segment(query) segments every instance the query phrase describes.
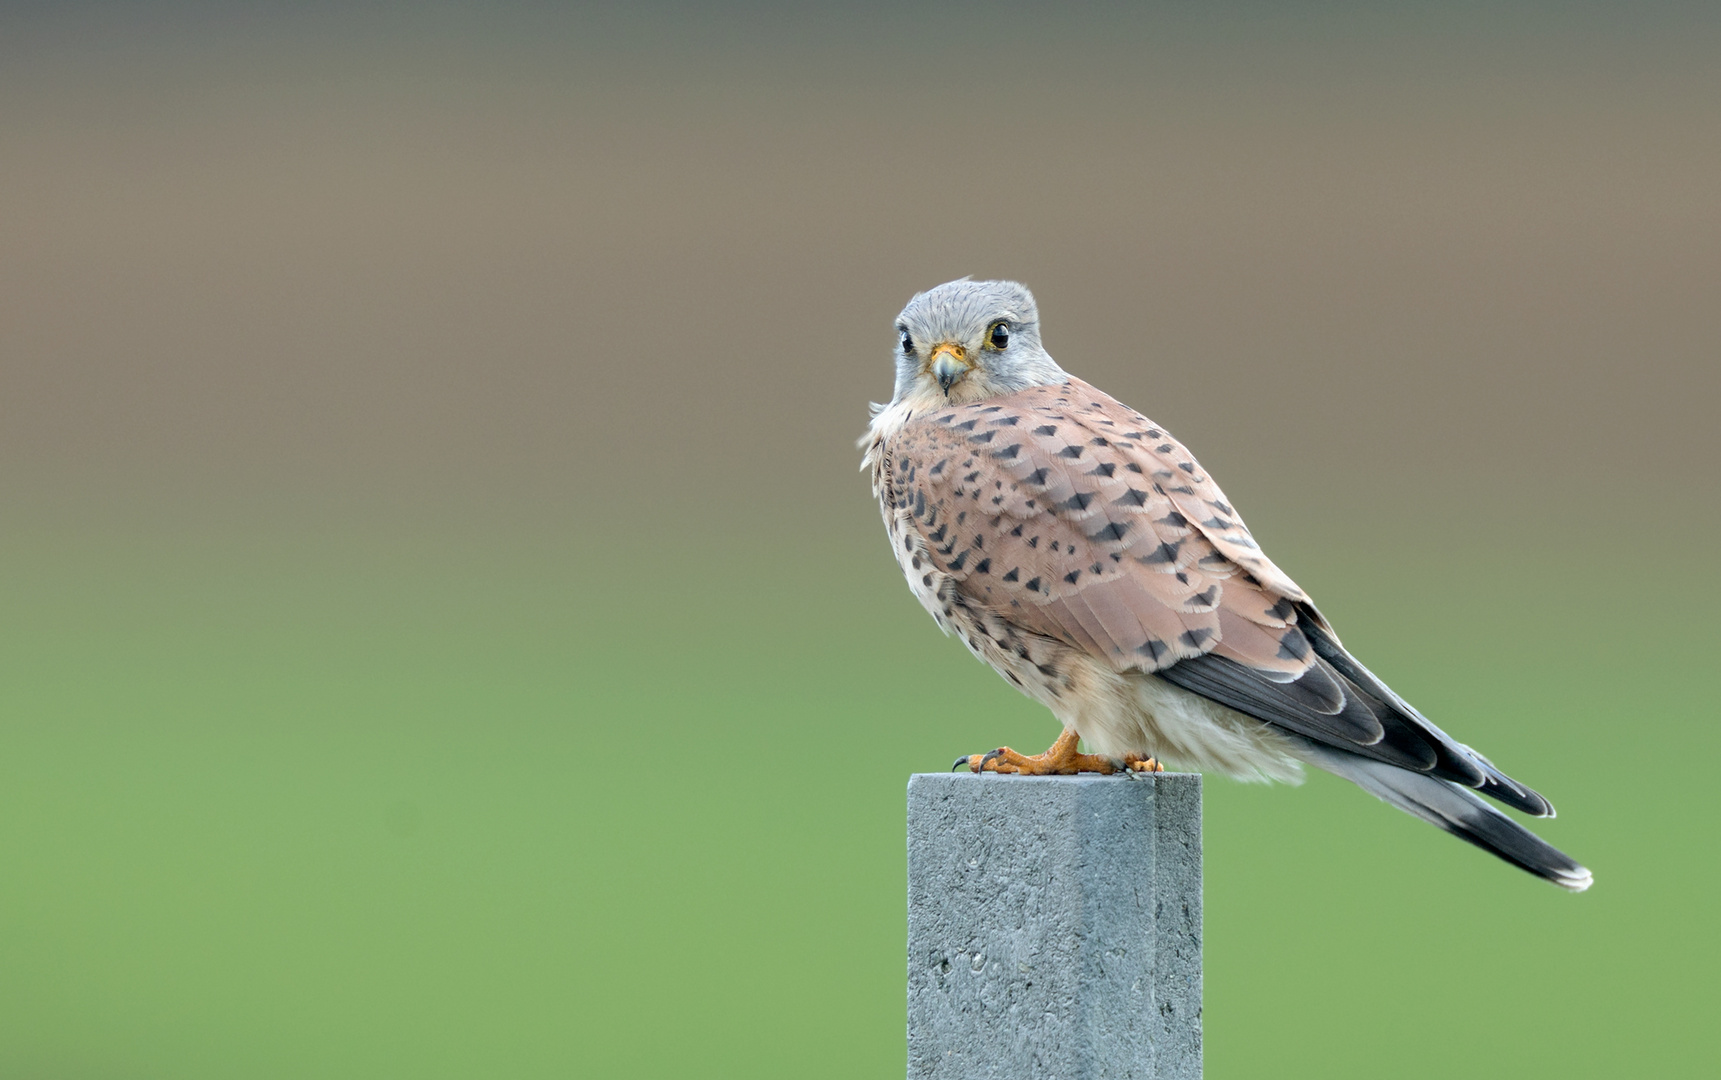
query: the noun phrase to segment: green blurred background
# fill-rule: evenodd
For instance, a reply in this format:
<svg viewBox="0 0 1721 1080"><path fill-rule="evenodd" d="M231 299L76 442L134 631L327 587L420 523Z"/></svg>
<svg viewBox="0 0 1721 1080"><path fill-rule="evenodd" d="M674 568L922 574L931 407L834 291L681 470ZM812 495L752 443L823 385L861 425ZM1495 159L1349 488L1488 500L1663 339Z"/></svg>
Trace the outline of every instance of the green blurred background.
<svg viewBox="0 0 1721 1080"><path fill-rule="evenodd" d="M56 1078L897 1076L904 1065L904 782L999 742L1042 748L1054 722L939 634L900 584L853 448L871 401L890 394L891 318L914 291L962 274L1018 277L1039 293L1049 349L1067 367L1170 426L1220 478L1276 560L1313 592L1354 650L1434 719L1552 797L1563 813L1542 832L1597 871L1590 893L1567 896L1322 776L1298 790L1207 785L1207 1065L1210 1076L1712 1076L1716 990L1714 783L1721 326L1721 26L1713 5L1380 5L563 7L474 5L0 5L0 1076Z"/></svg>

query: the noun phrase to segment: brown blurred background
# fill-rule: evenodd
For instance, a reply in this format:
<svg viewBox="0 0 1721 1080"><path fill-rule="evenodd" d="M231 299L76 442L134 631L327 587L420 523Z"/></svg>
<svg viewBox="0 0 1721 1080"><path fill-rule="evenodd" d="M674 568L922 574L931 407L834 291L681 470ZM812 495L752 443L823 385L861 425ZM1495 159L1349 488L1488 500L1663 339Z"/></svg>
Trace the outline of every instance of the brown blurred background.
<svg viewBox="0 0 1721 1080"><path fill-rule="evenodd" d="M80 489L162 497L342 494L366 502L522 499L599 516L613 499L691 498L718 514L733 463L774 457L768 484L787 501L866 519L849 441L888 386L888 322L913 291L962 274L1019 277L1039 293L1049 346L1062 363L1173 426L1252 507L1486 501L1594 500L1596 485L1713 486L1721 316L1721 140L1715 21L1661 11L1541 13L1237 7L1228 14L1118 8L782 8L754 4L719 10L644 5L564 12L521 5L413 10L47 8L12 12L3 55L3 450L9 487L71 500Z"/></svg>
<svg viewBox="0 0 1721 1080"><path fill-rule="evenodd" d="M891 318L915 291L966 274L1027 282L1058 362L1165 424L1189 444L1367 661L1439 721L1551 795L1564 812L1547 834L1597 869L1593 893L1569 899L1323 779L1296 793L1208 783L1209 1075L1443 1075L1481 1061L1517 1075L1701 1075L1714 1005L1711 805L1721 444L1721 20L1714 5L555 5L0 5L0 954L0 1072L23 1076L877 1075L901 1066L901 783L963 751L1049 738L1048 719L938 637L897 581L852 443L890 387ZM1331 1002L1402 1007L1393 1023L1358 1023Z"/></svg>

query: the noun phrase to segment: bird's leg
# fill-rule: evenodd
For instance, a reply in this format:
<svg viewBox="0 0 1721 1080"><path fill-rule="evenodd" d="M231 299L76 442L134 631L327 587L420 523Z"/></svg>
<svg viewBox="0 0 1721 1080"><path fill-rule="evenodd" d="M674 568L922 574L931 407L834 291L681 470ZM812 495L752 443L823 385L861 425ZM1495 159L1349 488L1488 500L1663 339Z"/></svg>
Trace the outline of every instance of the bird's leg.
<svg viewBox="0 0 1721 1080"><path fill-rule="evenodd" d="M1152 756L1144 757L1131 753L1124 756L1123 761L1125 768L1131 772L1161 773L1165 771L1163 766Z"/></svg>
<svg viewBox="0 0 1721 1080"><path fill-rule="evenodd" d="M1004 746L985 754L969 755L956 761L957 768L966 763L974 773L988 771L1029 775L1069 775L1081 772L1113 773L1120 767L1118 763L1104 756L1077 753L1078 734L1067 727L1051 747L1042 754L1027 756Z"/></svg>

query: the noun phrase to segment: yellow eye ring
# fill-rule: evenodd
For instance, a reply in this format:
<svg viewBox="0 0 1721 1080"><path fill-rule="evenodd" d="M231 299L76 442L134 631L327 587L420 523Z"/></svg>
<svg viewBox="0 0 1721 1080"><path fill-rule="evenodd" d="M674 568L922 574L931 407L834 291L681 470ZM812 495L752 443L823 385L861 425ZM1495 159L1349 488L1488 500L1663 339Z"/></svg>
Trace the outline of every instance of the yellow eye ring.
<svg viewBox="0 0 1721 1080"><path fill-rule="evenodd" d="M1001 351L1009 345L1010 333L1008 324L1001 320L990 325L987 336L987 343L992 349Z"/></svg>

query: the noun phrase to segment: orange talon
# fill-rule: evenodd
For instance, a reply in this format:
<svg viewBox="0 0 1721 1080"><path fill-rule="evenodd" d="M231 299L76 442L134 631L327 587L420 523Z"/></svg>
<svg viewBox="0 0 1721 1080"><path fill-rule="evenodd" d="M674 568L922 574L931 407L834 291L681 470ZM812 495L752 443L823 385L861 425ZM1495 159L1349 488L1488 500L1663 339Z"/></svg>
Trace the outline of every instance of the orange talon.
<svg viewBox="0 0 1721 1080"><path fill-rule="evenodd" d="M976 773L987 771L1028 775L1070 775L1082 772L1109 774L1116 771L1116 764L1103 756L1077 753L1078 735L1072 730L1066 728L1053 745L1042 754L1029 756L1005 747L983 754L968 755L967 762L970 770Z"/></svg>
<svg viewBox="0 0 1721 1080"><path fill-rule="evenodd" d="M1123 760L1126 767L1130 772L1140 772L1161 773L1165 771L1162 765L1152 756L1144 758L1134 754L1126 754Z"/></svg>

